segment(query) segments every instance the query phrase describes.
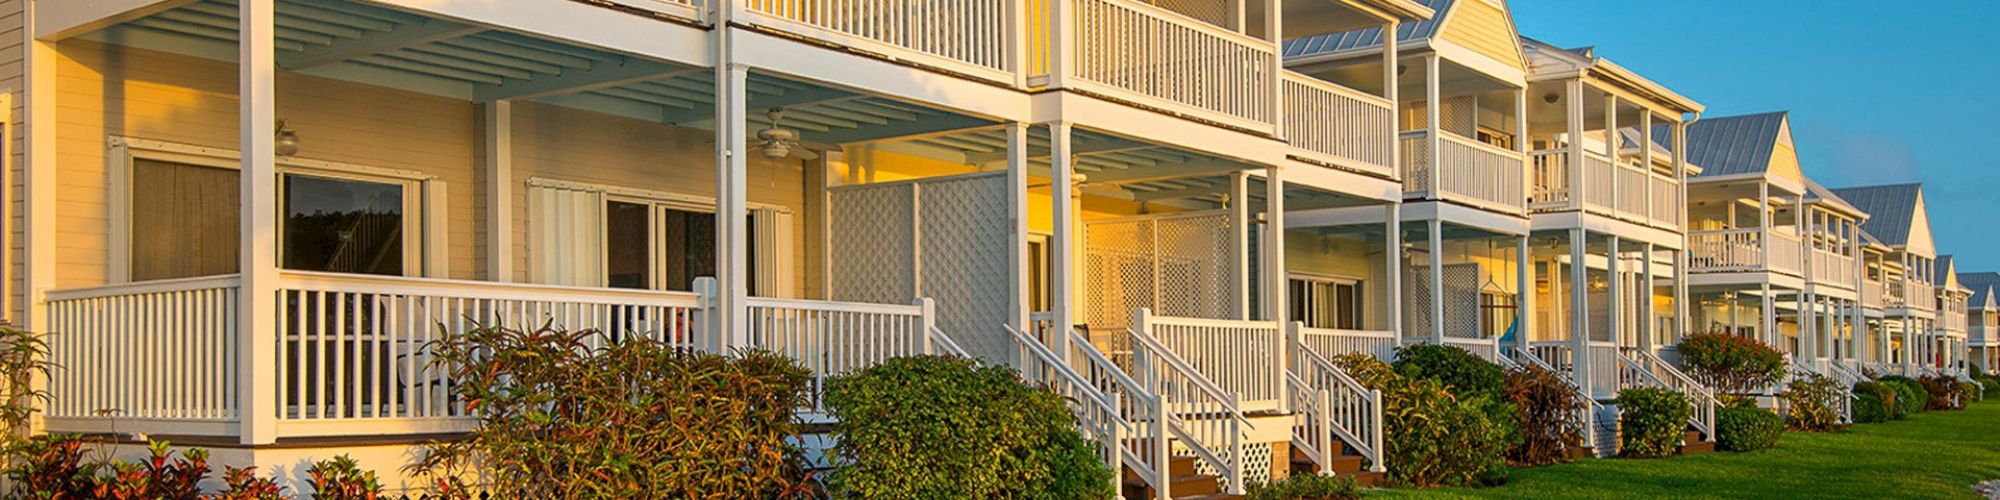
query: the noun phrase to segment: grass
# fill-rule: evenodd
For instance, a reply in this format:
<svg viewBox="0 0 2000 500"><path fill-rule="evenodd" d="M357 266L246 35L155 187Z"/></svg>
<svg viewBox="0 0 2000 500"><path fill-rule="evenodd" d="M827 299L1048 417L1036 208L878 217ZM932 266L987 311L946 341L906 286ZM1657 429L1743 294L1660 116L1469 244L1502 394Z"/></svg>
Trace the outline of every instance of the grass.
<svg viewBox="0 0 2000 500"><path fill-rule="evenodd" d="M1979 498L1970 488L1976 482L2000 478L2000 401L1977 403L1963 411L1922 413L1904 421L1857 425L1848 431L1826 434L1786 432L1777 448L1747 453L1721 452L1658 460L1602 459L1511 471L1510 483L1499 487L1420 490L1377 490L1370 497L1397 498L1744 498Z"/></svg>

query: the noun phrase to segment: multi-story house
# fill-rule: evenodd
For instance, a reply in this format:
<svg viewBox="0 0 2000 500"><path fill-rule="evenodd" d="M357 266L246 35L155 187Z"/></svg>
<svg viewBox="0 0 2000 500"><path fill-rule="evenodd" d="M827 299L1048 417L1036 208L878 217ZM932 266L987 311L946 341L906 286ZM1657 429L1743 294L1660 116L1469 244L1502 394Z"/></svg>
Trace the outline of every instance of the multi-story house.
<svg viewBox="0 0 2000 500"><path fill-rule="evenodd" d="M1887 248L1879 265L1868 271L1882 273L1884 315L1880 339L1868 347L1881 350L1876 358L1897 373L1914 374L1919 372L1920 360L1928 359L1939 336L1936 324L1938 317L1937 256L1921 187L1918 183L1833 189L1834 193L1870 215L1861 228Z"/></svg>
<svg viewBox="0 0 2000 500"><path fill-rule="evenodd" d="M1994 287L2000 284L2000 273L1988 272L1960 272L1957 276L1958 282L1972 292L1967 299L1967 350L1968 370L1975 367L1992 374L2000 360L2000 326L2000 303L1995 300Z"/></svg>
<svg viewBox="0 0 2000 500"><path fill-rule="evenodd" d="M1940 255L1937 262L1935 280L1938 309L1937 336L1928 345L1929 352L1919 361L1928 367L1948 375L1959 375L1965 373L1969 349L1968 345L1971 289L1960 281L1954 258L1950 255Z"/></svg>
<svg viewBox="0 0 2000 500"><path fill-rule="evenodd" d="M119 2L8 2L31 42L11 54L23 62L21 183L11 322L55 333L47 431L140 432L237 450L230 460L278 467L341 451L393 472L414 443L471 425L447 378L425 358L422 343L481 322L552 323L700 349L769 348L798 358L821 380L894 355L955 351L1043 375L1078 400L1123 405L1083 424L1143 491L1175 496L1241 486L1273 472L1258 455L1291 449L1317 469L1349 474L1383 449L1363 391L1299 345L1307 326L1326 338L1397 339L1407 232L1429 240L1429 282L1439 283L1444 220L1487 234L1525 235L1521 149L1410 125L1398 102L1433 102L1450 81L1454 107L1488 129L1518 132L1523 65L1501 2L1465 0L1464 13L1429 20L1447 1L1195 2L970 0L965 2L437 0L139 0ZM1283 42L1366 29L1446 34L1406 54L1379 39L1351 66L1311 72ZM1287 214L1347 210L1371 220L1294 225ZM1348 415L1294 394L1335 394ZM1210 389L1170 395L1135 379ZM1247 415L1276 422L1247 432L1233 425ZM1183 477L1186 461L1203 461L1211 476ZM1461 79L1472 74L1505 84L1499 91ZM1399 210L1415 192L1435 206ZM1289 425L1306 417L1351 429Z"/></svg>

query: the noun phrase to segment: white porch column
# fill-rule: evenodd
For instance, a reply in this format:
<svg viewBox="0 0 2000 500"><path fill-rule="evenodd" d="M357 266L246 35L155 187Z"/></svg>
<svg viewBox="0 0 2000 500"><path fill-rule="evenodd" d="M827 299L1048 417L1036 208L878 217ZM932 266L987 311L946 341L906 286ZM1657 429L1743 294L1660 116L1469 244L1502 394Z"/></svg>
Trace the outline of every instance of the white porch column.
<svg viewBox="0 0 2000 500"><path fill-rule="evenodd" d="M489 281L504 282L514 281L513 264L513 236L514 216L511 191L513 186L512 165L512 101L500 100L485 104L484 156L485 178L484 197L486 220L485 256L487 260L486 277Z"/></svg>
<svg viewBox="0 0 2000 500"><path fill-rule="evenodd" d="M1050 122L1049 127L1051 154L1051 179L1050 194L1053 229L1050 245L1052 250L1051 266L1051 301L1054 330L1050 339L1051 349L1059 356L1066 357L1070 355L1068 330L1076 324L1075 273L1076 268L1075 257L1081 229L1076 225L1074 199L1071 195L1073 183L1071 140L1071 124L1064 122Z"/></svg>
<svg viewBox="0 0 2000 500"><path fill-rule="evenodd" d="M1682 249L1675 252L1674 285L1673 297L1675 312L1675 321L1674 326L1676 334L1682 338L1691 333L1693 327L1687 286L1689 274L1689 250L1693 247L1688 243L1685 233L1689 229L1688 224L1686 141L1685 132L1688 122L1682 121L1673 124L1671 130L1673 174L1678 182L1675 188L1676 198L1674 204L1677 215L1676 225L1681 231ZM1729 224L1734 225L1733 219Z"/></svg>
<svg viewBox="0 0 2000 500"><path fill-rule="evenodd" d="M1533 269L1534 263L1530 247L1530 235L1524 234L1517 238L1517 326L1515 347L1520 350L1527 350L1530 344L1531 334L1534 330L1536 318L1536 292Z"/></svg>
<svg viewBox="0 0 2000 500"><path fill-rule="evenodd" d="M1394 338L1399 345L1404 341L1404 329L1403 318L1405 303L1402 292L1403 261L1399 202L1390 202L1383 207L1386 215L1385 230L1385 298L1384 296L1386 329L1394 334Z"/></svg>
<svg viewBox="0 0 2000 500"><path fill-rule="evenodd" d="M1609 339L1614 345L1622 341L1626 319L1625 314L1630 305L1624 303L1626 291L1622 283L1622 257L1620 247L1620 238L1612 233L1607 239L1607 285L1608 329Z"/></svg>
<svg viewBox="0 0 2000 500"><path fill-rule="evenodd" d="M719 19L713 32L715 53L715 127L717 160L716 187L717 210L716 219L716 263L718 292L716 297L713 332L719 343L717 352L727 352L728 348L748 347L747 302L749 284L747 242L748 230L747 185L749 181L747 165L747 68L733 61L733 28L726 27L735 7L726 5L715 10Z"/></svg>
<svg viewBox="0 0 2000 500"><path fill-rule="evenodd" d="M1443 264L1442 231L1442 219L1434 218L1428 221L1428 257L1430 266L1429 273L1431 304L1431 335L1433 343L1443 345L1445 336L1444 323L1444 302L1442 268Z"/></svg>
<svg viewBox="0 0 2000 500"><path fill-rule="evenodd" d="M1760 340L1773 347L1779 346L1775 332L1776 327L1775 310L1775 301L1770 284L1766 282L1760 285L1760 310L1761 316L1758 335Z"/></svg>
<svg viewBox="0 0 2000 500"><path fill-rule="evenodd" d="M1007 206L1009 225L1008 278L1010 285L1007 314L1009 325L1020 331L1033 334L1029 317L1032 307L1030 302L1031 290L1029 243L1028 181L1030 164L1028 155L1029 139L1029 124L1016 122L1006 125L1007 151Z"/></svg>
<svg viewBox="0 0 2000 500"><path fill-rule="evenodd" d="M1566 130L1564 138L1567 142L1568 188L1571 208L1584 208L1588 195L1585 191L1587 173L1584 147L1581 138L1584 132L1585 111L1582 98L1583 92L1583 85L1580 79L1570 79L1565 81Z"/></svg>
<svg viewBox="0 0 2000 500"><path fill-rule="evenodd" d="M1263 303L1267 321L1287 321L1286 308L1288 304L1287 289L1287 277L1285 265L1285 211L1283 169L1273 166L1266 169L1266 201L1264 249L1263 283L1264 287Z"/></svg>
<svg viewBox="0 0 2000 500"><path fill-rule="evenodd" d="M276 321L278 275L277 248L278 221L275 134L275 0L240 0L239 5L239 146L241 153L239 200L241 204L239 266L241 285L237 308L239 339L237 347L237 403L241 421L240 442L244 444L270 444L277 439L278 402L275 398L277 340L279 336Z"/></svg>
<svg viewBox="0 0 2000 500"><path fill-rule="evenodd" d="M1611 201L1610 213L1618 213L1624 202L1617 186L1623 168L1618 158L1617 137L1617 115L1619 99L1616 95L1607 91L1605 96L1604 123L1604 138L1603 145L1605 158L1610 162L1610 169L1606 172L1612 180L1608 185L1612 187L1608 196ZM1617 300L1612 300L1613 313L1615 318ZM1615 289L1609 296L1617 296ZM1613 336L1617 337L1617 331L1613 328Z"/></svg>
<svg viewBox="0 0 2000 500"><path fill-rule="evenodd" d="M31 332L49 331L48 308L42 305L43 295L55 285L56 251L56 177L59 166L57 154L57 69L61 58L56 42L25 37L24 60L26 88L22 122L18 124L23 135L24 158L21 195L23 250L20 255L22 288L16 290L11 283L0 283L0 291L20 293L20 301L8 304L6 318L24 326ZM40 10L52 4L31 1L20 4L26 9L22 27L26 33L36 33ZM31 430L41 431L42 413L31 416ZM47 390L47 377L35 377L35 388Z"/></svg>
<svg viewBox="0 0 2000 500"><path fill-rule="evenodd" d="M1427 181L1425 188L1430 199L1441 199L1439 190L1440 184L1441 158L1440 152L1441 146L1441 105L1440 58L1435 52L1424 56L1425 69L1426 113L1426 161Z"/></svg>
<svg viewBox="0 0 2000 500"><path fill-rule="evenodd" d="M1654 262L1655 246L1649 242L1644 245L1642 265L1642 280L1641 295L1636 302L1638 309L1642 314L1638 321L1639 333L1639 347L1650 353L1654 353L1658 341L1655 337L1655 316L1657 312L1653 304L1653 298L1655 286ZM1649 159L1651 154L1646 154Z"/></svg>
<svg viewBox="0 0 2000 500"><path fill-rule="evenodd" d="M1582 228L1571 228L1569 232L1570 240L1570 315L1571 329L1569 333L1572 352L1572 368L1574 379L1584 393L1595 397L1595 391L1589 375L1589 363L1582 361L1587 359L1590 326L1588 310L1588 288L1587 243L1588 231Z"/></svg>
<svg viewBox="0 0 2000 500"><path fill-rule="evenodd" d="M1231 174L1229 197L1226 201L1231 226L1232 248L1231 260L1234 272L1230 278L1234 279L1231 299L1236 319L1249 320L1252 316L1250 299L1251 295L1250 264L1250 231L1251 221L1249 205L1248 172L1238 171Z"/></svg>

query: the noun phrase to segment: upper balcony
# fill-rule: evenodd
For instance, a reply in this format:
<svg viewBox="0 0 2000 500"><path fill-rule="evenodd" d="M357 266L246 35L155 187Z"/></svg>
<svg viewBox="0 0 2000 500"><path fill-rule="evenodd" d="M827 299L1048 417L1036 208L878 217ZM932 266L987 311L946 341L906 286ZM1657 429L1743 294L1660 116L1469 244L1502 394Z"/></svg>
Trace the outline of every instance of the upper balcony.
<svg viewBox="0 0 2000 500"><path fill-rule="evenodd" d="M1460 202L1503 213L1524 213L1526 208L1523 155L1519 152L1476 141L1446 130L1433 135L1431 130L1404 131L1400 136L1405 198L1435 199Z"/></svg>
<svg viewBox="0 0 2000 500"><path fill-rule="evenodd" d="M1544 149L1530 153L1533 174L1530 207L1534 213L1544 213L1581 210L1591 213L1664 228L1678 228L1684 203L1679 180L1672 175L1647 168L1635 160L1614 162L1605 155L1589 151L1583 152L1582 168L1574 168L1571 161L1576 155L1568 149Z"/></svg>
<svg viewBox="0 0 2000 500"><path fill-rule="evenodd" d="M1755 228L1692 231L1688 233L1689 271L1696 273L1754 272L1775 272L1798 276L1803 272L1802 246L1797 236L1786 231Z"/></svg>

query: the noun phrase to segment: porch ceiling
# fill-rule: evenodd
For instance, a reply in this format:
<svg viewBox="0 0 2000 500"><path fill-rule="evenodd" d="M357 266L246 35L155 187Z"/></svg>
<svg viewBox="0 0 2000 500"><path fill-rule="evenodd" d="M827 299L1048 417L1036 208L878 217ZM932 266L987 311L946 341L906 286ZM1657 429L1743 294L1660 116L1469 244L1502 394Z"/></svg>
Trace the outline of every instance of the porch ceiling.
<svg viewBox="0 0 2000 500"><path fill-rule="evenodd" d="M713 70L668 63L502 30L464 24L347 0L278 0L276 16L277 60L282 70L481 102L504 100L532 101L675 125L711 129L715 106ZM795 130L807 142L836 144L990 125L988 121L889 99L753 72L747 89L751 128L769 127L768 110L783 109L781 126ZM86 37L106 42L226 61L236 60L238 6L234 0L205 0L105 29Z"/></svg>

